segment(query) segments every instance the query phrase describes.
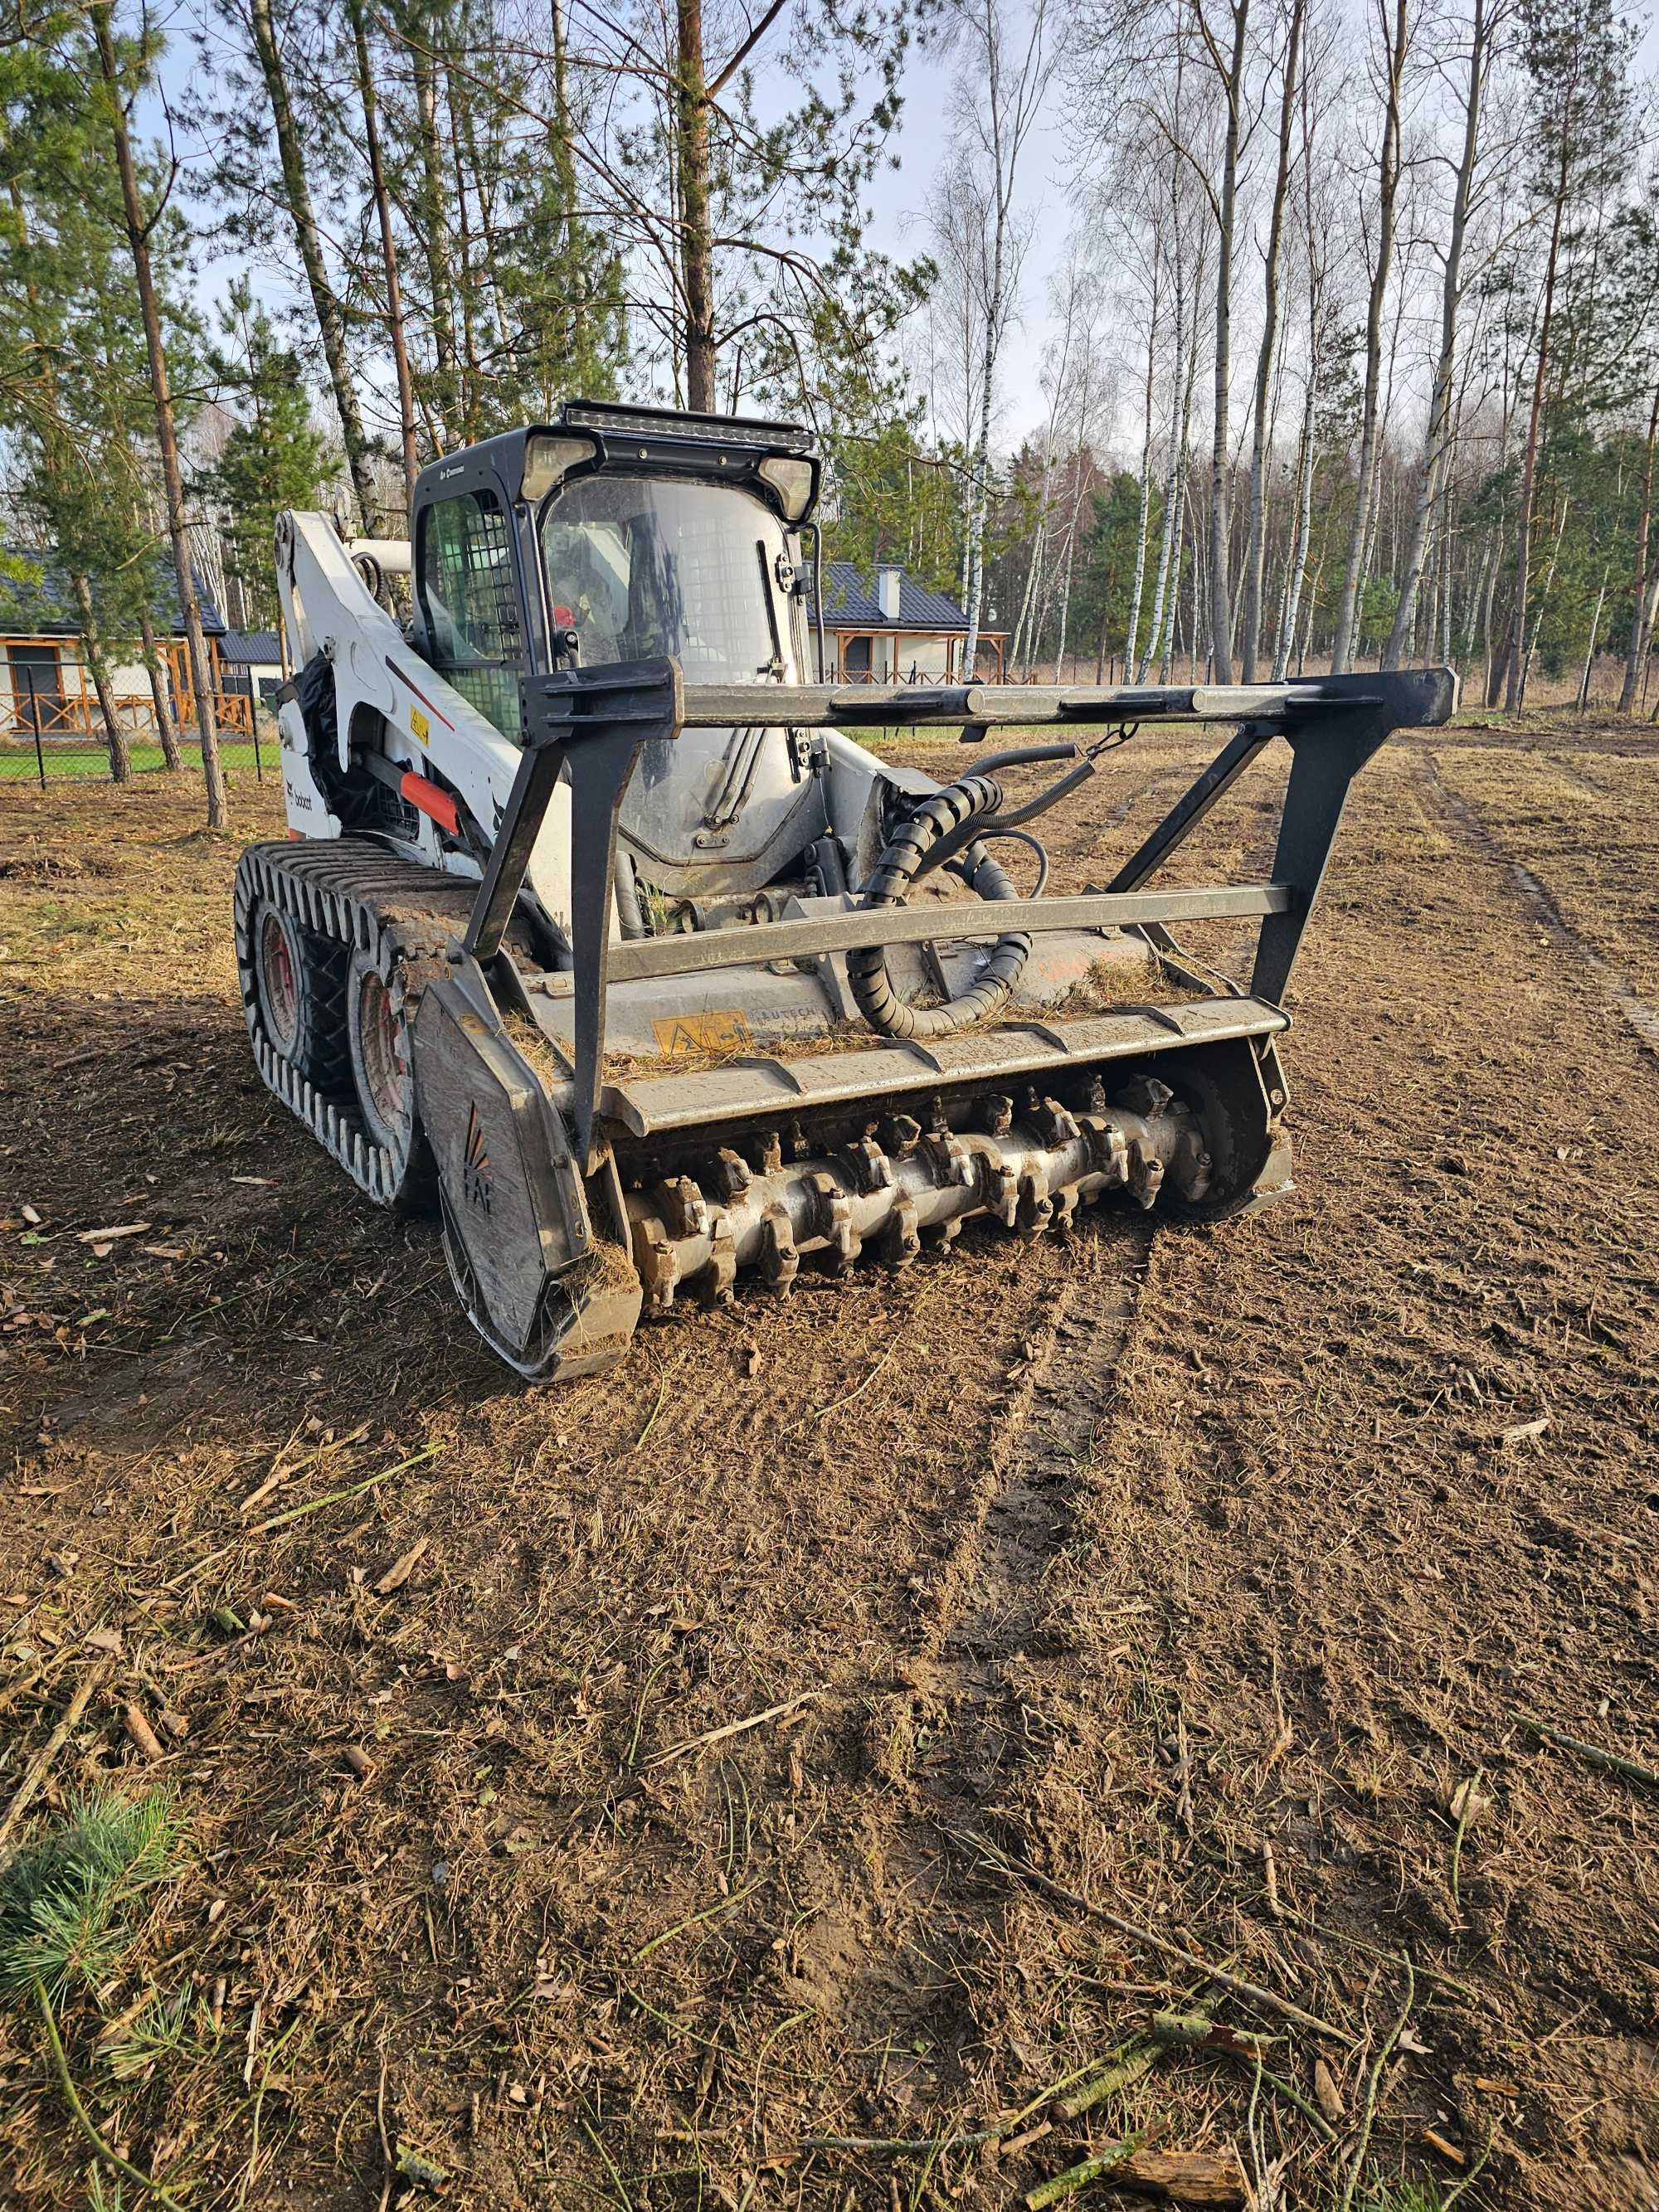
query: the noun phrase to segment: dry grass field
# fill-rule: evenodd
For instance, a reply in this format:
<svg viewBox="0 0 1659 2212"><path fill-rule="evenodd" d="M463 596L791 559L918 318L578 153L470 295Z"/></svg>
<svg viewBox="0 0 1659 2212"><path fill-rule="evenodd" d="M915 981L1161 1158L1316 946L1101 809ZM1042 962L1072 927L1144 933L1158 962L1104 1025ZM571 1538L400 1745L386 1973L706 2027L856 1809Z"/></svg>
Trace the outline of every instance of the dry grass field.
<svg viewBox="0 0 1659 2212"><path fill-rule="evenodd" d="M1659 741L1645 727L1544 720L1397 739L1361 779L1291 1004L1297 1193L1275 1212L1203 1231L1099 1209L1064 1243L966 1232L954 1258L674 1313L613 1374L557 1391L518 1387L461 1322L431 1224L394 1225L364 1203L256 1081L234 998L228 896L239 842L276 830L269 797L239 785L235 840L210 841L164 782L8 793L0 816L0 1815L38 1770L6 1847L55 1832L90 1790L170 1794L183 1836L107 1962L61 1998L62 2069L30 1990L0 1990L0 2195L22 2207L618 2209L1014 2207L1088 2153L1146 2130L1151 2149L1238 2161L1259 2204L1334 2212L1659 2207ZM1168 733L1127 748L1057 837L1057 887L1098 884L1198 757ZM1259 866L1273 815L1250 787L1184 875ZM64 2082L102 2136L164 2192L97 2179ZM1183 2044L1153 2038L1152 2014L1205 2009ZM1101 2182L1071 2202L1144 2204Z"/></svg>

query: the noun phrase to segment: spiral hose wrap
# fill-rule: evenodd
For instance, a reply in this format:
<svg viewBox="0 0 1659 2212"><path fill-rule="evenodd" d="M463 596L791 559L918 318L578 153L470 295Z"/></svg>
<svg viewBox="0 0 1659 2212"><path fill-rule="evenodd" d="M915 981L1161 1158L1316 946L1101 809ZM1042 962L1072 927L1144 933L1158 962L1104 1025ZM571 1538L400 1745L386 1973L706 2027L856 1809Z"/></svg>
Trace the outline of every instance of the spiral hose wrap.
<svg viewBox="0 0 1659 2212"><path fill-rule="evenodd" d="M900 996L889 973L885 947L873 946L848 954L848 974L853 996L865 1018L878 1033L900 1039L939 1037L972 1027L1006 1003L1030 951L1030 937L1014 933L999 939L987 964L969 988L936 1008L916 1008ZM877 909L902 905L927 854L939 839L951 836L977 817L992 817L1001 806L1001 790L992 777L975 775L932 794L896 831L867 882L864 903ZM1020 896L1007 873L978 841L969 844L950 863L979 897L993 902Z"/></svg>

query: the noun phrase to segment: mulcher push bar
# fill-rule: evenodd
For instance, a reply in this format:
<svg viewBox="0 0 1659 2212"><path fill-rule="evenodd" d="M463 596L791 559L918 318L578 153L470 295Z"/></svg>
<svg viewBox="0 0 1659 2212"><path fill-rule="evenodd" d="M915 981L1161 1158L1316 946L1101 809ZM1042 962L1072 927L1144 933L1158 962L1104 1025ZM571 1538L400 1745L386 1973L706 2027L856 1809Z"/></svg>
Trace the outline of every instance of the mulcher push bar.
<svg viewBox="0 0 1659 2212"><path fill-rule="evenodd" d="M465 934L465 951L483 964L498 956L554 789L568 769L571 788L571 950L574 989L574 1104L577 1158L586 1170L596 1164L608 981L970 933L1137 927L1163 946L1168 921L1241 915L1262 920L1250 992L1276 1004L1284 995L1354 775L1395 728L1443 724L1456 708L1456 678L1448 670L1377 673L1249 687L875 687L685 685L676 661L659 659L527 676L521 680L523 757ZM1109 725L1150 721L1233 721L1243 725L1101 895L997 903L994 909L901 908L611 944L617 811L646 743L676 739L684 728L962 726L964 738L988 728L1054 724ZM1149 894L1139 890L1274 737L1292 748L1271 883Z"/></svg>
<svg viewBox="0 0 1659 2212"><path fill-rule="evenodd" d="M1345 709L1382 703L1375 684L1366 681L1362 695L1340 693L1341 678L1324 682L1242 686L1089 688L976 684L949 687L699 685L684 687L683 726L726 728L764 726L889 727L963 724L984 729L1070 722L1084 724L1133 720L1229 720L1310 712L1327 703Z"/></svg>

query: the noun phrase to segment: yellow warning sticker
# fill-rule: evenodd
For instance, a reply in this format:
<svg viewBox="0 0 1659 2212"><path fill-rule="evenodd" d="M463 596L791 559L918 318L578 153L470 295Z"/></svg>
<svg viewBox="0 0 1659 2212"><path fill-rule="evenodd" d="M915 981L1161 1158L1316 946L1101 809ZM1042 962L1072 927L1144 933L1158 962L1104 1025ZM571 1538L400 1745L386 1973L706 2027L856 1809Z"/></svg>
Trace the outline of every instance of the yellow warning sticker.
<svg viewBox="0 0 1659 2212"><path fill-rule="evenodd" d="M692 1056L706 1053L748 1049L752 1041L744 1017L737 1010L690 1012L675 1018L655 1019L652 1024L659 1050L668 1057Z"/></svg>
<svg viewBox="0 0 1659 2212"><path fill-rule="evenodd" d="M414 736L423 743L429 736L429 724L427 717L418 707L410 706L410 728Z"/></svg>

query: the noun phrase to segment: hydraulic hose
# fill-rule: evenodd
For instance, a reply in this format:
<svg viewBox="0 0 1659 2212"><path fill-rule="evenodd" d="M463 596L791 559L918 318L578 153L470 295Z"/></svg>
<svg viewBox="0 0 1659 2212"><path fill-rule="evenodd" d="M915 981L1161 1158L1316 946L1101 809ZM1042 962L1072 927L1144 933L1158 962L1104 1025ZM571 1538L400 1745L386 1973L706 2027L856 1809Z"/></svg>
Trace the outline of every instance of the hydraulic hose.
<svg viewBox="0 0 1659 2212"><path fill-rule="evenodd" d="M848 955L848 983L861 1014L878 1033L898 1038L935 1038L971 1027L1006 1003L1030 951L1030 936L1013 933L999 939L986 966L969 988L934 1009L913 1007L896 990L889 972L884 946L872 946ZM882 854L866 888L865 903L875 910L903 904L930 849L944 838L974 837L974 823L994 815L1001 802L1000 788L988 777L972 775L932 795L899 827ZM1005 870L975 841L958 854L957 867L973 891L988 902L1016 900L1020 896Z"/></svg>

